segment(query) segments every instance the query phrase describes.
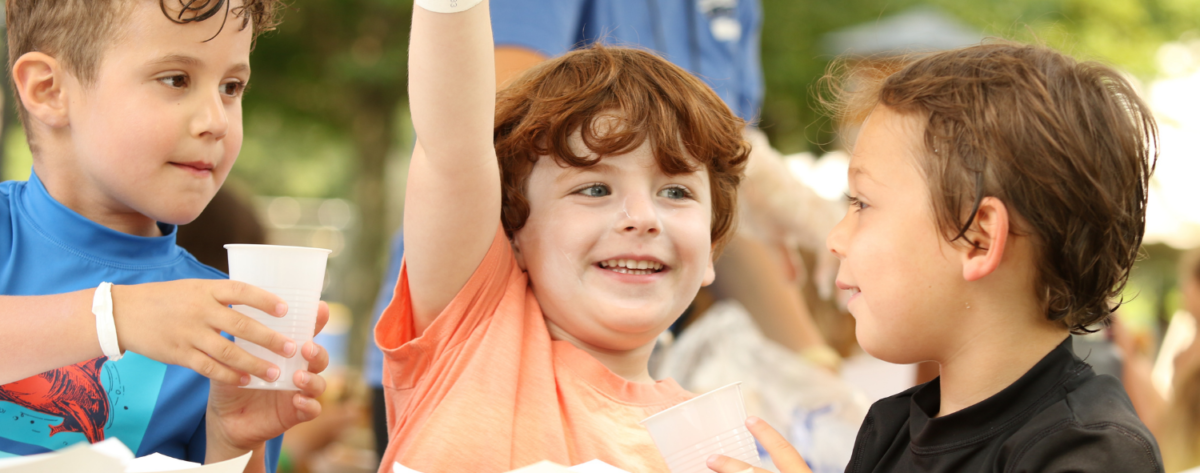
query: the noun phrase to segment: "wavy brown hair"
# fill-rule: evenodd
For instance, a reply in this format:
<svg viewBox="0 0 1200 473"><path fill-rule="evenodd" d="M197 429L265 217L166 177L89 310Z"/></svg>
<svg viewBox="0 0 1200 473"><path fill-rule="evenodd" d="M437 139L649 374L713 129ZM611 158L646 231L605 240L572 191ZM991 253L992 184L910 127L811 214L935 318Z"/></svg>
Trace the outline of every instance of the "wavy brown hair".
<svg viewBox="0 0 1200 473"><path fill-rule="evenodd" d="M70 72L85 85L94 83L103 52L120 32L122 26L134 2L143 0L6 0L6 19L8 50L8 71L11 77L13 63L25 53L39 51L54 57ZM231 0L159 0L160 7L170 20L179 23L201 22L213 18L221 23L214 31L214 37L226 26L231 17L239 28L253 27L255 37L278 26L278 13L282 10L283 0L246 0L234 8ZM25 120L24 107L18 96L16 101L23 124Z"/></svg>
<svg viewBox="0 0 1200 473"><path fill-rule="evenodd" d="M855 64L844 61L832 67L824 82L828 87L824 100L842 121L862 120L877 104L922 117L925 123L922 168L931 191L935 222L948 241L974 245L963 237L972 227L976 210L985 196L997 197L1014 214L1013 233L1031 237L1037 252L1037 290L1047 317L1079 334L1104 321L1120 304L1119 299L1140 250L1145 223L1148 182L1157 158L1157 126L1148 108L1121 73L1098 62L1080 62L1047 47L998 42L927 55Z"/></svg>
<svg viewBox="0 0 1200 473"><path fill-rule="evenodd" d="M502 222L509 235L522 228L531 210L524 190L534 165L541 156L552 156L560 165L585 168L597 164L603 157L628 153L648 139L658 166L669 176L705 169L709 175L712 204L711 242L716 256L734 232L736 193L750 149L741 132L745 125L709 87L683 69L647 51L596 45L542 63L526 72L498 94L494 134L494 142L501 169L503 193ZM592 156L576 156L568 143L577 130Z"/></svg>

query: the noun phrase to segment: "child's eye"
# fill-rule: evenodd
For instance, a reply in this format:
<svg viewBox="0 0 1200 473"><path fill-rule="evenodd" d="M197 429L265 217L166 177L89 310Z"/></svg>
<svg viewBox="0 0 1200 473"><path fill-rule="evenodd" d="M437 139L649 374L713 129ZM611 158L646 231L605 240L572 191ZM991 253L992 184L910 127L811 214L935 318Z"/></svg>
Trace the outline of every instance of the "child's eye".
<svg viewBox="0 0 1200 473"><path fill-rule="evenodd" d="M846 194L846 197L849 203L850 207L856 211L864 210L870 206L866 204L857 197Z"/></svg>
<svg viewBox="0 0 1200 473"><path fill-rule="evenodd" d="M158 80L162 83L170 87L175 88L184 88L188 86L189 82L188 76L182 74L159 78Z"/></svg>
<svg viewBox="0 0 1200 473"><path fill-rule="evenodd" d="M577 193L590 197L601 197L611 195L611 191L608 186L604 184L596 183L579 190Z"/></svg>
<svg viewBox="0 0 1200 473"><path fill-rule="evenodd" d="M666 198L675 200L691 198L693 194L686 188L681 186L671 186L661 190L658 195Z"/></svg>
<svg viewBox="0 0 1200 473"><path fill-rule="evenodd" d="M237 97L241 95L245 88L245 84L239 81L234 81L221 84L221 93L227 96L232 97Z"/></svg>

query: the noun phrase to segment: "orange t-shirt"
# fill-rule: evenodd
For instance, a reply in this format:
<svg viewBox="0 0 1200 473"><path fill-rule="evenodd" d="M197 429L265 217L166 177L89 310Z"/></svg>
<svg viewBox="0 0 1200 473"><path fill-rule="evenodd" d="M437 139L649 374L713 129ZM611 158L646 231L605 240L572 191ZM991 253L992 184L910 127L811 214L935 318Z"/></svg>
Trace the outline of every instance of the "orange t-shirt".
<svg viewBox="0 0 1200 473"><path fill-rule="evenodd" d="M540 307L501 227L482 262L456 297L419 337L415 333L406 269L402 266L393 301L383 313L374 334L384 354L384 380L388 417L389 442L380 471L390 473L394 461L423 473L460 472L482 473L507 471L545 460L568 466L597 459L631 472L667 472L667 467L648 433L637 421L693 397L670 379L651 384L630 382L614 374L593 357L568 342L551 340Z"/></svg>

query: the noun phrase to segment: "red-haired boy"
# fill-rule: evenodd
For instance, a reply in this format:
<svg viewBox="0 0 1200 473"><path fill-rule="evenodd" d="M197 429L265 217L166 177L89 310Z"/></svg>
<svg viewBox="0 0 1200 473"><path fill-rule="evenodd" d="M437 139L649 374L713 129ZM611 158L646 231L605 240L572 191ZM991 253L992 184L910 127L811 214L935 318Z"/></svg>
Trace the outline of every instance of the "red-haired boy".
<svg viewBox="0 0 1200 473"><path fill-rule="evenodd" d="M744 125L712 90L683 70L645 51L599 47L573 52L537 66L496 96L488 3L459 13L434 13L419 5L414 12L409 71L412 116L421 141L410 170L405 216L405 260L393 301L376 328L376 340L384 351L390 437L382 472L395 461L421 471L506 471L546 459L568 465L596 459L634 471L666 471L665 463L639 420L692 396L670 380L651 380L647 364L655 339L684 311L701 286L714 280L713 259L731 233L737 186L748 150L740 135Z"/></svg>

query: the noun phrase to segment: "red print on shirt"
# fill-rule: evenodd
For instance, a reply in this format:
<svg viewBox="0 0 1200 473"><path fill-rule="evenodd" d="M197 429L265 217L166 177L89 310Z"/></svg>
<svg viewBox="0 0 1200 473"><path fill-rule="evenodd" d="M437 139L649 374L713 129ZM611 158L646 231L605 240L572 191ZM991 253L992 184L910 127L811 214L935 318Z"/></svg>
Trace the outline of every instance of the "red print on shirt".
<svg viewBox="0 0 1200 473"><path fill-rule="evenodd" d="M63 432L82 432L92 444L105 438L104 428L110 413L109 398L100 380L100 370L108 357L101 357L92 360L46 372L23 380L0 386L0 401L6 401L37 412L63 418L58 426L51 426L50 436Z"/></svg>

